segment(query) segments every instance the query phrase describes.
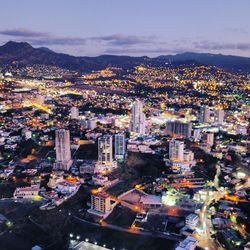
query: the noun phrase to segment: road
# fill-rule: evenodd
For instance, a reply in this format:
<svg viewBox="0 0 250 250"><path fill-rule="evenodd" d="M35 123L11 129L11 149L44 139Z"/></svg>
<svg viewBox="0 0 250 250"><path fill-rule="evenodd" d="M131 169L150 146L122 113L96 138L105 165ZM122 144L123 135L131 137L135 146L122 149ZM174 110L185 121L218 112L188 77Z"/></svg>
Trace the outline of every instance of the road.
<svg viewBox="0 0 250 250"><path fill-rule="evenodd" d="M208 211L210 206L213 201L213 200L217 201L224 197L228 192L226 191L228 190L218 190L217 192L216 190L213 196L214 197L209 197L204 203L202 207L199 215L202 226L203 234L202 234L200 239L199 240L199 246L209 250L212 249L224 249L211 237L212 227L212 223L210 219L208 219Z"/></svg>
<svg viewBox="0 0 250 250"><path fill-rule="evenodd" d="M199 246L204 248L205 249L223 249L216 241L216 240L211 237L212 227L212 223L210 219L208 219L208 215L209 215L208 211L210 206L213 201L217 201L224 197L228 192L226 189L223 189L219 187L219 175L221 174L221 170L220 165L216 165L216 173L213 183L214 181L214 186L216 187L217 191L215 191L213 196L208 196L201 209L199 214L200 220L202 226L203 234L202 232L201 237L199 240Z"/></svg>
<svg viewBox="0 0 250 250"><path fill-rule="evenodd" d="M136 229L129 228L125 228L107 223L103 221L99 224L100 223L96 223L88 221L87 221L76 216L73 218L84 223L87 223L95 226L104 227L115 230L125 232L130 233L147 236L153 237L157 237L166 239L176 241L180 241L180 238L176 236L172 235L164 235L163 233L157 232L142 231L135 228Z"/></svg>

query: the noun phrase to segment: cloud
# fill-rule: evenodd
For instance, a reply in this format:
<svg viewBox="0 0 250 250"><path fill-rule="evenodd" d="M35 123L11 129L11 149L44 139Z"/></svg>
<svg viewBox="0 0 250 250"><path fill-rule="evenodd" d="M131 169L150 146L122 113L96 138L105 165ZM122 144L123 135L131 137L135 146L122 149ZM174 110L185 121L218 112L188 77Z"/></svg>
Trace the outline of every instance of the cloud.
<svg viewBox="0 0 250 250"><path fill-rule="evenodd" d="M0 35L8 36L12 36L18 38L19 40L31 43L33 45L43 46L46 45L59 45L66 46L66 45L70 46L74 46L81 45L85 44L86 40L85 38L77 37L62 37L53 35L47 32L40 32L27 29L23 28L17 28L19 29L14 29L4 30L0 31Z"/></svg>
<svg viewBox="0 0 250 250"><path fill-rule="evenodd" d="M157 37L158 36L146 36L130 35L118 33L104 36L82 37L78 36L74 37L68 36L59 36L46 32L35 31L24 28L20 28L16 29L8 29L0 31L0 35L8 37L15 37L17 41L28 42L32 45L37 46L57 46L62 49L63 46L68 47L67 50L75 50L76 51L80 48L87 52L90 51L96 51L96 53L114 54L147 55L174 54L188 51L199 52L221 52L226 51L234 54L243 53L250 50L250 43L220 41L222 42L207 40L202 40L196 37L196 41L190 39L184 38L169 40ZM234 28L229 28L228 31L235 32L240 32L241 30Z"/></svg>
<svg viewBox="0 0 250 250"><path fill-rule="evenodd" d="M193 42L194 47L198 49L214 51L212 50L237 50L246 51L250 50L250 43L231 43L221 42L205 41L202 41L198 42Z"/></svg>
<svg viewBox="0 0 250 250"><path fill-rule="evenodd" d="M147 44L149 45L153 43L155 38L154 36L143 37L131 35L115 34L109 36L91 37L82 38L80 37L54 37L56 36L45 37L45 39L36 39L31 42L35 45L83 45L87 43L91 43L91 44L95 43L99 44L102 43L105 47L105 45L118 46L131 46L143 44Z"/></svg>
<svg viewBox="0 0 250 250"><path fill-rule="evenodd" d="M31 39L25 40L28 42L32 44L32 45L43 46L47 45L54 46L52 45L70 46L76 46L83 45L86 43L86 39L85 38L75 37L44 37L40 39Z"/></svg>
<svg viewBox="0 0 250 250"><path fill-rule="evenodd" d="M250 50L250 43L240 43L238 44L237 45L237 49L244 51L246 51Z"/></svg>
<svg viewBox="0 0 250 250"><path fill-rule="evenodd" d="M17 29L12 29L4 30L0 31L1 36L2 35L18 37L42 37L49 36L49 33L42 32L38 32L30 30L24 28L21 28Z"/></svg>
<svg viewBox="0 0 250 250"><path fill-rule="evenodd" d="M102 42L107 42L112 45L119 46L123 45L127 45L146 44L152 44L156 39L156 37L154 36L140 36L130 35L118 34L115 34L108 36L92 37L88 39L90 40Z"/></svg>
<svg viewBox="0 0 250 250"><path fill-rule="evenodd" d="M224 29L226 30L225 31L232 33L233 33L236 34L234 33L245 35L250 33L245 30L241 28L233 27L228 27Z"/></svg>
<svg viewBox="0 0 250 250"><path fill-rule="evenodd" d="M0 31L0 35L17 37L23 39L22 41L30 42L34 45L53 45L72 46L83 45L87 42L92 43L101 43L110 45L115 46L130 46L142 44L151 44L155 42L156 38L155 36L142 36L118 34L114 34L106 36L92 37L64 37L56 36L46 32L39 32L23 28L14 29L4 30Z"/></svg>
<svg viewBox="0 0 250 250"><path fill-rule="evenodd" d="M123 54L141 54L145 55L152 54L164 54L168 53L169 54L178 53L182 53L187 51L187 49L185 48L181 48L163 47L156 47L146 48L148 47L142 48L136 48L138 47L129 48L123 47L125 48L114 48L110 47L105 50L104 53L109 54L118 54L116 55Z"/></svg>

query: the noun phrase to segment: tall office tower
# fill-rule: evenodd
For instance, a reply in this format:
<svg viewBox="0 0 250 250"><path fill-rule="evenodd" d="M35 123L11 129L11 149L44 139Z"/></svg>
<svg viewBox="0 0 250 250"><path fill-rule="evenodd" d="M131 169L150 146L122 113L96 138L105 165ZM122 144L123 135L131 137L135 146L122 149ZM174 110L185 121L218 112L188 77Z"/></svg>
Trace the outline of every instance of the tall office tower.
<svg viewBox="0 0 250 250"><path fill-rule="evenodd" d="M186 138L190 138L191 136L192 127L192 123L190 122L172 121L168 121L166 127L166 132L172 136L181 136Z"/></svg>
<svg viewBox="0 0 250 250"><path fill-rule="evenodd" d="M68 130L62 129L60 129L55 132L56 134L55 140L56 152L56 157L55 168L56 168L68 171L72 163L70 146L70 133Z"/></svg>
<svg viewBox="0 0 250 250"><path fill-rule="evenodd" d="M112 146L112 136L110 135L106 135L102 137L99 137L98 140L98 161L103 164L109 164L113 162L113 158L112 151L113 153Z"/></svg>
<svg viewBox="0 0 250 250"><path fill-rule="evenodd" d="M143 105L141 101L137 100L133 105L132 109L130 125L130 132L135 132L141 135L144 135L145 133L145 119L146 121L145 115L143 111Z"/></svg>
<svg viewBox="0 0 250 250"><path fill-rule="evenodd" d="M71 119L79 119L79 111L77 107L71 107L70 114Z"/></svg>
<svg viewBox="0 0 250 250"><path fill-rule="evenodd" d="M210 132L206 132L208 133L205 133L204 138L207 144L210 144L208 145L213 146L214 142L214 133Z"/></svg>
<svg viewBox="0 0 250 250"><path fill-rule="evenodd" d="M204 123L209 123L210 121L210 110L208 106L202 106L200 109L200 122L202 123L206 122Z"/></svg>
<svg viewBox="0 0 250 250"><path fill-rule="evenodd" d="M193 134L194 141L199 141L201 138L201 129L194 129Z"/></svg>
<svg viewBox="0 0 250 250"><path fill-rule="evenodd" d="M216 110L215 111L215 123L219 124L219 125L223 124L224 120L224 110L222 109L218 109Z"/></svg>
<svg viewBox="0 0 250 250"><path fill-rule="evenodd" d="M123 133L119 134L115 134L115 159L119 160L123 160L125 157L126 146L125 143L125 134Z"/></svg>
<svg viewBox="0 0 250 250"><path fill-rule="evenodd" d="M171 140L169 144L169 159L172 161L183 161L184 159L184 143L183 141L175 140Z"/></svg>

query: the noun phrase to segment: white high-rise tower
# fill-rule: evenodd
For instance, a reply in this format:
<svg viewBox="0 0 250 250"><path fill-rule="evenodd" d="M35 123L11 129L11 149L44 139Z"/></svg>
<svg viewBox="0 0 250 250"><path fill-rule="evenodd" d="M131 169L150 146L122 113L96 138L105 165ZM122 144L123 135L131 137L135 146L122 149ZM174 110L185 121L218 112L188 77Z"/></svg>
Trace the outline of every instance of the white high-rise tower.
<svg viewBox="0 0 250 250"><path fill-rule="evenodd" d="M144 135L145 133L145 119L146 121L145 115L143 111L143 105L141 101L137 100L133 105L132 109L130 125L130 132L134 132L140 134L140 135Z"/></svg>
<svg viewBox="0 0 250 250"><path fill-rule="evenodd" d="M125 134L121 133L122 134L115 134L115 159L122 160L124 159L125 155L126 148L125 141Z"/></svg>
<svg viewBox="0 0 250 250"><path fill-rule="evenodd" d="M95 166L94 172L96 173L103 174L107 174L105 173L110 172L114 169L117 168L117 162L113 160L113 139L112 135L105 135L103 136L98 138L98 160Z"/></svg>
<svg viewBox="0 0 250 250"><path fill-rule="evenodd" d="M171 140L169 144L169 159L172 161L183 161L184 159L184 142L182 141L175 140Z"/></svg>
<svg viewBox="0 0 250 250"><path fill-rule="evenodd" d="M203 123L209 123L210 121L210 110L208 106L202 106L200 109L200 122Z"/></svg>
<svg viewBox="0 0 250 250"><path fill-rule="evenodd" d="M79 112L78 108L73 106L72 108L71 106L70 115L71 119L79 119Z"/></svg>
<svg viewBox="0 0 250 250"><path fill-rule="evenodd" d="M72 164L70 145L70 133L68 130L62 129L60 129L55 132L56 135L55 138L56 153L56 157L55 168L64 170L68 171L70 167Z"/></svg>
<svg viewBox="0 0 250 250"><path fill-rule="evenodd" d="M222 109L218 109L216 110L215 111L215 123L219 124L219 125L223 124L224 120L224 110Z"/></svg>
<svg viewBox="0 0 250 250"><path fill-rule="evenodd" d="M109 164L113 162L113 158L112 141L112 136L110 135L106 135L102 137L99 137L98 140L98 161L101 163L105 164Z"/></svg>

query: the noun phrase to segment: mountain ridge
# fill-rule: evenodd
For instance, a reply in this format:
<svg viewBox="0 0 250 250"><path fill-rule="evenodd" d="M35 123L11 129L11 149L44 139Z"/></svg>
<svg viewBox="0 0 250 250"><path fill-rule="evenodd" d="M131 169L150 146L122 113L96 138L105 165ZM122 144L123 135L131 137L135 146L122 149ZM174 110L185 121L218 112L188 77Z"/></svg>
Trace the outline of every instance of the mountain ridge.
<svg viewBox="0 0 250 250"><path fill-rule="evenodd" d="M28 66L35 64L41 64L61 67L67 69L82 72L86 72L94 70L102 69L108 66L127 68L133 67L144 63L145 64L153 66L165 66L170 63L185 63L196 62L199 64L209 65L219 67L228 70L242 70L250 73L250 58L238 56L217 54L205 53L186 52L174 55L162 55L152 58L145 56L136 57L124 55L102 55L94 57L84 56L74 56L62 53L58 53L44 47L36 48L32 47L28 42L18 42L10 41L0 47L0 65L4 66L9 65L15 65L19 67Z"/></svg>

